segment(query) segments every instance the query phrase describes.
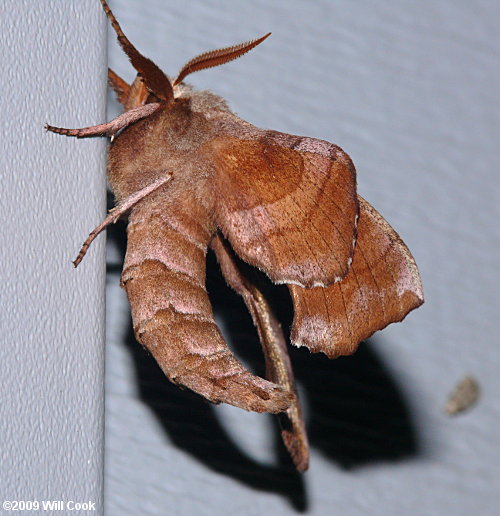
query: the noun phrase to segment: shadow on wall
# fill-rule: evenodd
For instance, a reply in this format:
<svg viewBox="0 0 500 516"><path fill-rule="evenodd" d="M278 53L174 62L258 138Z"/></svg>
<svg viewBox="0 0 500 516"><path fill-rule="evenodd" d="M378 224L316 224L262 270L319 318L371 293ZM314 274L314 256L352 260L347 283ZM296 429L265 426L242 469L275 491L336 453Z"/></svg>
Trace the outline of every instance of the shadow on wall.
<svg viewBox="0 0 500 516"><path fill-rule="evenodd" d="M308 430L311 447L319 450L340 467L347 469L378 461L394 461L412 457L420 453L415 428L407 406L389 371L368 345L363 343L353 356L330 360L321 354L312 354L305 349L289 348L296 378L304 395L302 400L308 419ZM125 342L134 359L140 396L155 414L171 442L189 453L206 466L241 482L255 489L279 494L288 499L297 512L305 512L308 507L305 477L296 472L282 444L276 426L276 444L277 466L260 465L240 450L220 423L210 403L190 391L182 390L168 381L152 357L136 341L131 327ZM215 312L227 329L225 337L238 356L259 375L264 375L264 362L257 335L243 301L225 284L214 257L210 252L207 265L207 286ZM284 328L290 328L292 313L287 287L275 287L269 283L264 289ZM125 239L124 225L119 224L107 233L124 255ZM120 272L109 267L110 272Z"/></svg>

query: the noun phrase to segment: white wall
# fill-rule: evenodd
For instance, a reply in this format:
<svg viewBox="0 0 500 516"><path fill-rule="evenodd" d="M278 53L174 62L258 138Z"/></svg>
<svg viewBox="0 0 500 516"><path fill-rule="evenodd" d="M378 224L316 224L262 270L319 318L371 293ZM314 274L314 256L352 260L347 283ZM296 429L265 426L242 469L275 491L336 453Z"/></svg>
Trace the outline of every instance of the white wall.
<svg viewBox="0 0 500 516"><path fill-rule="evenodd" d="M301 478L294 475L275 449L276 430L270 418L223 406L214 408L169 384L132 337L126 301L118 286L118 271L108 278L107 448L106 487L108 514L243 515L335 514L350 515L498 515L499 454L495 436L499 424L498 345L498 309L494 302L499 283L494 235L498 235L498 35L499 3L494 1L380 2L338 0L294 1L148 1L141 3L115 0L113 6L128 36L170 75L198 52L244 41L272 30L273 34L264 44L236 62L189 77L191 83L226 96L237 113L258 126L327 139L343 146L357 165L360 192L381 211L406 240L421 269L427 303L403 322L376 336L354 356L332 362L301 349L292 355L307 406L312 449L311 470ZM214 271L208 284L219 311L227 313L223 323L239 354L253 363L261 361L257 342L243 308L223 288ZM475 375L482 387L482 399L472 411L451 419L440 412L451 388L466 372ZM110 34L110 64L129 78L134 75ZM116 246L109 260L119 265Z"/></svg>
<svg viewBox="0 0 500 516"><path fill-rule="evenodd" d="M16 2L0 1L0 53L2 61L1 86L0 218L2 225L0 244L0 477L0 501L31 501L94 502L96 510L76 514L102 514L103 424L104 240L99 241L80 268L75 271L71 263L85 237L103 214L105 197L104 160L105 142L97 140L78 141L47 133L43 129L45 122L70 127L103 121L105 114L105 77L106 69L105 20L96 0L65 2L20 0ZM49 511L19 511L15 514L53 514ZM2 506L1 514L9 514L8 506Z"/></svg>

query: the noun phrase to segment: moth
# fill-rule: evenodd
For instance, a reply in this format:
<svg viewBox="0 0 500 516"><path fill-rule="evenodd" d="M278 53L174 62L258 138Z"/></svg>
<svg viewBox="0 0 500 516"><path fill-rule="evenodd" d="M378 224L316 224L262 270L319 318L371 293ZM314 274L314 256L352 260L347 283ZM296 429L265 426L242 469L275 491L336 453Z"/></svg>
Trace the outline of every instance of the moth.
<svg viewBox="0 0 500 516"><path fill-rule="evenodd" d="M290 341L296 346L303 346L332 358L353 353L361 341L391 323L399 321L424 301L418 269L404 242L375 209L356 193L356 173L352 161L342 149L326 141L260 129L234 115L224 99L208 91L197 91L183 81L189 74L235 60L264 41L269 36L202 54L190 60L172 80L127 39L105 0L100 1L117 35L118 41L138 75L130 85L109 69L109 81L125 111L109 123L76 130L47 126L51 132L80 138L103 135L111 138L108 160L108 178L117 202L105 220L90 234L73 264L78 266L96 235L123 216L128 216L128 241L121 282L129 298L136 339L153 355L169 380L196 392L215 403L225 402L250 411L279 413L283 439L298 470L302 471L308 468L308 442L283 331L258 285L243 270L240 259L264 272L275 284L287 284L295 310ZM226 281L245 301L258 332L266 361L266 380L247 370L229 349L217 327L205 285L206 252L210 247L215 253Z"/></svg>

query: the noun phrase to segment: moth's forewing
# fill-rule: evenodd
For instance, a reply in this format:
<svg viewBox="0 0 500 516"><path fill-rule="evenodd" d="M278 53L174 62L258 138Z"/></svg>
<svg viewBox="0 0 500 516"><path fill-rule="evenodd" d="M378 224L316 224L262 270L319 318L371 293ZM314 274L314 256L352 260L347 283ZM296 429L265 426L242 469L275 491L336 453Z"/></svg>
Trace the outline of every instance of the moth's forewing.
<svg viewBox="0 0 500 516"><path fill-rule="evenodd" d="M349 270L355 241L358 212L355 171L350 159L340 148L325 141L289 135L272 131L261 131L243 122L239 125L226 125L226 133L211 142L210 149L215 171L216 221L238 255L248 263L262 269L274 283L298 284L307 287L330 284L343 278Z"/></svg>

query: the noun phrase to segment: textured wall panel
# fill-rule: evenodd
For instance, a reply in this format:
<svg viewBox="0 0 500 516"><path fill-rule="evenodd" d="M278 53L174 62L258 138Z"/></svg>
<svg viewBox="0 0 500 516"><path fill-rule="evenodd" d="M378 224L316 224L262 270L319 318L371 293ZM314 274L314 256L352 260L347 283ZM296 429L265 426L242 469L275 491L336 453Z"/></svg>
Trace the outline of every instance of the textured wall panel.
<svg viewBox="0 0 500 516"><path fill-rule="evenodd" d="M174 74L185 61L202 51L251 39L269 31L274 33L263 45L232 64L190 76L189 82L225 96L237 113L258 126L328 139L342 146L352 157L358 169L359 190L403 236L420 266L427 302L404 322L378 334L354 356L332 362L299 349L292 357L305 401L312 448L311 470L302 477L295 476L279 451L273 419L224 406L214 407L170 385L133 338L126 301L118 286L118 272L109 277L107 408L107 506L109 514L242 515L391 515L496 515L500 455L495 444L499 413L498 354L498 252L493 241L498 232L498 38L498 1L380 2L336 0L294 1L144 1L116 0L112 6L131 40L169 74ZM225 287L213 267L208 284L225 331L239 355L251 365L261 364L257 341L244 309ZM451 419L440 411L450 390L466 372L474 375L481 384L482 399L471 411ZM129 79L134 75L110 34L110 64ZM118 265L124 242L118 227L114 229L109 263Z"/></svg>
<svg viewBox="0 0 500 516"><path fill-rule="evenodd" d="M84 238L105 212L104 141L78 141L47 133L43 129L45 122L66 126L99 122L105 117L105 83L106 47L104 18L97 1L63 2L22 0L17 2L0 1L0 52L2 57L1 92L0 215L3 225L0 240L0 336L0 499L5 500L57 500L96 503L96 509L88 514L102 514L104 287L104 241L98 243L78 270L73 269L71 262Z"/></svg>

